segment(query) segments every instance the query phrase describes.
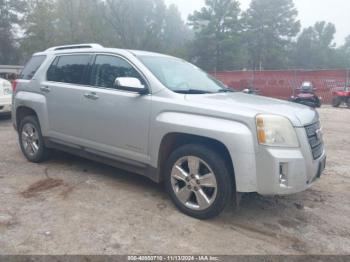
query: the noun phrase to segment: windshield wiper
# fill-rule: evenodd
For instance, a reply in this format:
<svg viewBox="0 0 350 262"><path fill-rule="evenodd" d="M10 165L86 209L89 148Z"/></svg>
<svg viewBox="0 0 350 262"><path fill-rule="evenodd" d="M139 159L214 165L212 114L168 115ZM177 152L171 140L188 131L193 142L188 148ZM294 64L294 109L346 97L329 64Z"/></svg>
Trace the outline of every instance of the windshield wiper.
<svg viewBox="0 0 350 262"><path fill-rule="evenodd" d="M236 92L234 90L227 88L223 88L217 91L220 93L231 93Z"/></svg>
<svg viewBox="0 0 350 262"><path fill-rule="evenodd" d="M189 89L187 90L173 90L173 92L183 94L208 94L213 93L208 91L202 90L193 89Z"/></svg>

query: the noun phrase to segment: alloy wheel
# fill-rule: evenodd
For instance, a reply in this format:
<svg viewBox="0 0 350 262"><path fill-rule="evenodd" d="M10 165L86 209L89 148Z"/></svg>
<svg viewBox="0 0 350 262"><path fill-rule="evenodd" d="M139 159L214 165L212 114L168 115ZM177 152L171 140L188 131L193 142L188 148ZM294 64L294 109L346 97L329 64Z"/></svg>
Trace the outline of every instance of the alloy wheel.
<svg viewBox="0 0 350 262"><path fill-rule="evenodd" d="M38 132L33 124L29 123L27 123L23 126L22 130L21 137L23 147L25 151L29 156L34 157L39 151L39 136Z"/></svg>
<svg viewBox="0 0 350 262"><path fill-rule="evenodd" d="M178 160L174 165L171 172L171 185L177 199L188 208L199 211L207 209L213 204L216 198L218 187L216 177L209 165L203 160L194 156L186 156Z"/></svg>

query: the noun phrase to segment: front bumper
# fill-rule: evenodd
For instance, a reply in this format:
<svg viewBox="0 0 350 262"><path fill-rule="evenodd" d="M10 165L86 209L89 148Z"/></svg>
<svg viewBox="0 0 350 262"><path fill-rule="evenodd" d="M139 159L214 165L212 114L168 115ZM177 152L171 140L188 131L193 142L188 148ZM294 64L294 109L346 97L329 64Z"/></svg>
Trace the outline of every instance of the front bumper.
<svg viewBox="0 0 350 262"><path fill-rule="evenodd" d="M322 154L318 159L314 160L305 129L301 128L296 130L297 131L301 146L300 148L287 149L283 148L270 148L266 147L261 149L257 158L257 192L262 195L285 195L292 194L304 191L313 185L312 184L320 178L325 168L326 162L326 153L324 149Z"/></svg>

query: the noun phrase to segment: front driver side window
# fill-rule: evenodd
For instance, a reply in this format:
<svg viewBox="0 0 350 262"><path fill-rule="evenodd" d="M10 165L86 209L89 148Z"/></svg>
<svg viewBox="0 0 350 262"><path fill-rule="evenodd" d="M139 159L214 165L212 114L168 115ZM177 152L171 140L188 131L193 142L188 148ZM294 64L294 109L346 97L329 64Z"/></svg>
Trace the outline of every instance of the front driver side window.
<svg viewBox="0 0 350 262"><path fill-rule="evenodd" d="M133 77L139 79L144 86L145 82L141 76L136 70L136 69L123 59L118 57L105 55L98 55L94 64L93 68L92 79L92 83L94 86L108 88L115 88L114 82L116 78L121 77Z"/></svg>

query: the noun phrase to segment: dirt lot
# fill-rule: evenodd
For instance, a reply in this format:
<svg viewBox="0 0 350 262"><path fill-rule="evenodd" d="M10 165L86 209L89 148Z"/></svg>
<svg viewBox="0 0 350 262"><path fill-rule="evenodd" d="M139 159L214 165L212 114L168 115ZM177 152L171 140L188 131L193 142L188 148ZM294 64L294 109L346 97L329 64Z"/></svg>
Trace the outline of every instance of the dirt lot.
<svg viewBox="0 0 350 262"><path fill-rule="evenodd" d="M328 167L322 179L309 190L301 194L285 197L265 198L252 194L244 197L240 209L229 208L220 218L209 221L200 221L184 216L176 210L161 187L144 178L62 153L56 153L47 163L39 165L28 163L21 154L17 142L17 138L9 119L0 118L0 254L173 254L345 254L350 254L350 109L333 109L328 107L320 110L325 132L328 151Z"/></svg>

